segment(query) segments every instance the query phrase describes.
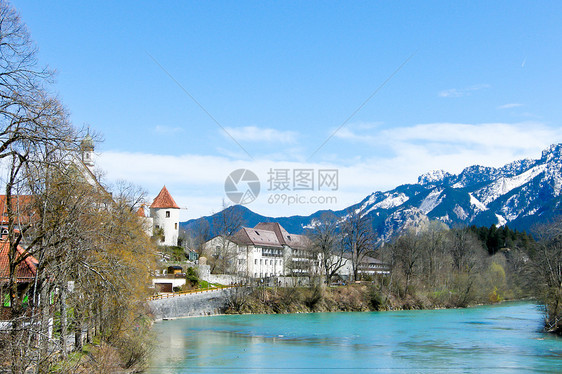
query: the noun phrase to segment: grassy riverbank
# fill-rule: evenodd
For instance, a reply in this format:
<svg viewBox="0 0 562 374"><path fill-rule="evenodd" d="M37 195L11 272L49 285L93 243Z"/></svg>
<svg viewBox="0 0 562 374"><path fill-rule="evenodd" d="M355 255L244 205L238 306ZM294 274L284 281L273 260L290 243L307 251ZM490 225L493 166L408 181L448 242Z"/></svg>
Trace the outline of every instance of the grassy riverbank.
<svg viewBox="0 0 562 374"><path fill-rule="evenodd" d="M463 307L480 304L492 304L500 301L494 293L480 294L476 291L468 294L460 294L454 291L430 292L417 292L411 295L407 294L402 296L382 291L376 284L369 283L332 287L323 287L319 286L307 287L272 288L263 287L253 289L249 294L232 296L226 314L267 314L290 313L328 312L403 310L420 309L452 308Z"/></svg>

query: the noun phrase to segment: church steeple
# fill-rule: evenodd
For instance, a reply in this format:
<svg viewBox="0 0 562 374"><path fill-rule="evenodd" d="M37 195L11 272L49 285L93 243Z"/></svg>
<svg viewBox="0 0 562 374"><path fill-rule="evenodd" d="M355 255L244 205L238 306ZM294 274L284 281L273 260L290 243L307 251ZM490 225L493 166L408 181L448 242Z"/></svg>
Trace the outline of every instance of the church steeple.
<svg viewBox="0 0 562 374"><path fill-rule="evenodd" d="M80 147L81 152L82 160L85 165L89 167L93 167L94 166L93 157L94 147L94 143L92 138L88 131L88 133L81 142Z"/></svg>

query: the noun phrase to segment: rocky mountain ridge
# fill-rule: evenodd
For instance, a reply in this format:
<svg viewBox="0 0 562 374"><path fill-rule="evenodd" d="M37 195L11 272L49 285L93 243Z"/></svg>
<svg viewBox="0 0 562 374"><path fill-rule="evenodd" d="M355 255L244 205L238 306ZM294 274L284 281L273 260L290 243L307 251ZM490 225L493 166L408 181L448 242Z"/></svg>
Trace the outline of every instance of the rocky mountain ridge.
<svg viewBox="0 0 562 374"><path fill-rule="evenodd" d="M373 223L373 227L382 240L388 240L394 235L408 227L423 225L432 220L438 220L451 227L468 225L489 226L493 224L500 226L507 224L512 228L529 231L535 223L545 222L561 213L562 161L562 144L555 144L545 149L539 159L524 159L512 162L499 168L475 165L467 167L460 174L452 174L442 170L429 172L420 176L416 184L401 185L392 190L384 192L374 192L357 204L333 213L343 219L349 209L359 210L370 217ZM297 216L276 218L260 216L241 206L236 206L229 209L240 209L248 227L260 221L278 221L290 232L301 233L322 215L323 210L308 216ZM181 223L183 227L191 228L196 220ZM212 224L212 216L200 218L208 221Z"/></svg>

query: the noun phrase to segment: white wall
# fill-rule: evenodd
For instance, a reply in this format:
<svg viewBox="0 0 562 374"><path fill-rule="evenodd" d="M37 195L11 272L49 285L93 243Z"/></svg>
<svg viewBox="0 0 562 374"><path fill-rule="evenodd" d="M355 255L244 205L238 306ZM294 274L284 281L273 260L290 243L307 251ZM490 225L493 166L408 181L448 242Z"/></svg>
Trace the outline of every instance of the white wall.
<svg viewBox="0 0 562 374"><path fill-rule="evenodd" d="M161 277L163 278L153 278L152 281L153 286L158 283L172 283L172 287L180 287L186 284L186 279L185 277L181 278L167 278Z"/></svg>
<svg viewBox="0 0 562 374"><path fill-rule="evenodd" d="M150 237L154 236L153 235L153 229L154 225L153 218L151 217L141 217L142 221L142 226L146 234Z"/></svg>
<svg viewBox="0 0 562 374"><path fill-rule="evenodd" d="M285 260L283 256L278 257L268 256L262 256L262 247L246 246L239 246L232 242L228 241L225 243L223 238L216 237L205 243L206 250L211 252L215 250L217 246L222 249L226 247L230 251L235 254L234 258L233 269L229 272L234 275L238 275L243 277L258 278L281 276L285 275Z"/></svg>
<svg viewBox="0 0 562 374"><path fill-rule="evenodd" d="M164 241L159 243L160 245L176 246L177 244L179 232L179 219L180 209L174 208L160 208L156 209L152 208L150 210L150 215L153 219L155 228L158 227L164 229Z"/></svg>

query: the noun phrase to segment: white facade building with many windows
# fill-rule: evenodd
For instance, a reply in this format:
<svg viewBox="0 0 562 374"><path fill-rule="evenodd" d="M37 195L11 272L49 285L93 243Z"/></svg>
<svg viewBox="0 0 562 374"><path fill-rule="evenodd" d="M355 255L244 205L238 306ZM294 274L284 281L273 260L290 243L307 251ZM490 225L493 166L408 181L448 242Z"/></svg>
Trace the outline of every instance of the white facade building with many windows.
<svg viewBox="0 0 562 374"><path fill-rule="evenodd" d="M231 238L215 237L206 243L206 252L210 255L219 255L229 258L229 263L227 267L229 273L237 275L241 277L258 279L288 276L307 276L318 267L318 261L310 251L307 238L302 235L289 234L280 224L268 222L260 223L253 228L243 227Z"/></svg>

